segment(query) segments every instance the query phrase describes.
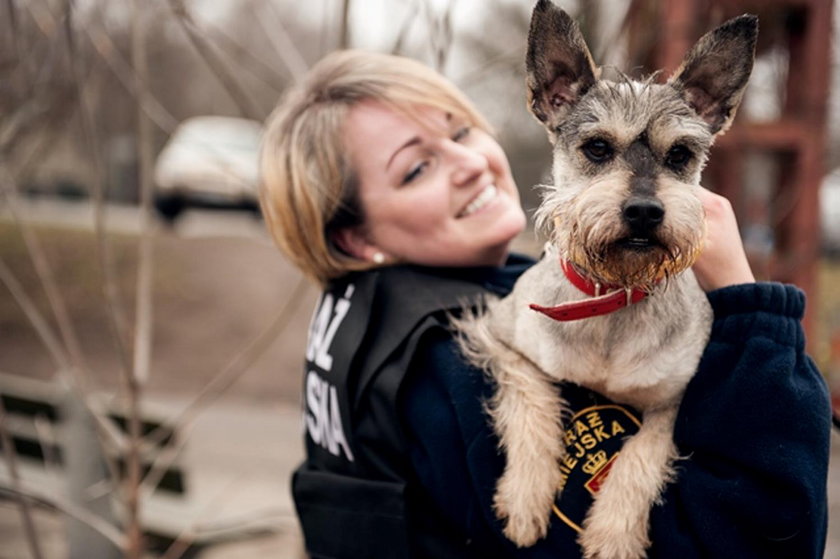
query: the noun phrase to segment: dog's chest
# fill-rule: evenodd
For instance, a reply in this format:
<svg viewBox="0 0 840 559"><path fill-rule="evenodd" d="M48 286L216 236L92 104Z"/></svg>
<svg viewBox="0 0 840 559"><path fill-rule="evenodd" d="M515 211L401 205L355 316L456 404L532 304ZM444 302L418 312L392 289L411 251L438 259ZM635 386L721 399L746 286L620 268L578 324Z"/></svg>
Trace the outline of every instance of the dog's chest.
<svg viewBox="0 0 840 559"><path fill-rule="evenodd" d="M711 314L706 298L692 276L674 278L671 285L641 302L608 315L567 322L558 322L535 312L519 311L519 318L511 331L515 347L531 359L546 373L560 380L568 380L596 390L611 398L644 407L647 402L657 402L677 396L693 374L708 338ZM582 297L550 268L546 271L535 270L515 291L516 307L523 308L526 298L544 305ZM551 281L555 287L549 290L545 288Z"/></svg>

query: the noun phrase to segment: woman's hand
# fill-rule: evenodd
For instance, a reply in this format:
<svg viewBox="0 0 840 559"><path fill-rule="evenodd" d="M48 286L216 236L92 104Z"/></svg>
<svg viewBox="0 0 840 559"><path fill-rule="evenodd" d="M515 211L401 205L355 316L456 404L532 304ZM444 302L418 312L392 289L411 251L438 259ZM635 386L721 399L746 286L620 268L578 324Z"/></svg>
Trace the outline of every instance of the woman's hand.
<svg viewBox="0 0 840 559"><path fill-rule="evenodd" d="M732 285L755 282L755 278L750 267L740 235L733 208L727 199L704 188L700 187L699 197L705 210L707 232L705 247L694 265L693 270L702 289L708 291Z"/></svg>

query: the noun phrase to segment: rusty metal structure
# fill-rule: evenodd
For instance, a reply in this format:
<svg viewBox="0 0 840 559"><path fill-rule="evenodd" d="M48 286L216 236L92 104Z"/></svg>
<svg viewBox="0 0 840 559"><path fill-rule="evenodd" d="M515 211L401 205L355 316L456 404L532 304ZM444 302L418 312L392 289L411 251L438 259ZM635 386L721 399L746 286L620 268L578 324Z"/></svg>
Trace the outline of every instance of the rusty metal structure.
<svg viewBox="0 0 840 559"><path fill-rule="evenodd" d="M771 120L750 121L742 109L733 126L714 146L709 166L704 175L704 184L727 197L733 204L742 226L754 217L744 191L747 158L756 154L771 155L778 169L767 188L770 202L759 212L772 236L772 249L766 254L749 254L755 270L761 278L795 283L809 294L809 303L804 325L810 334L815 326L814 311L817 307L817 263L820 249L819 212L819 187L825 174L824 161L826 143L833 0L634 0L628 14L631 58L648 68L664 68L666 76L677 68L686 52L703 33L729 18L745 13L758 14L761 28L757 56L772 50L786 54L787 67L780 75L778 87L780 110ZM633 44L632 37L644 37Z"/></svg>

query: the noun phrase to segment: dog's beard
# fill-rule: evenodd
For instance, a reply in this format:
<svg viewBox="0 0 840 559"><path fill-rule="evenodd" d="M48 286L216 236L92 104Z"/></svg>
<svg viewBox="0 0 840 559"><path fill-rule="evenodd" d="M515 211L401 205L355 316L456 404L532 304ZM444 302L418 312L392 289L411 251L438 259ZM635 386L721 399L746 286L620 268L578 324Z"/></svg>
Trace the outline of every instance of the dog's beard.
<svg viewBox="0 0 840 559"><path fill-rule="evenodd" d="M658 235L655 242L645 249L629 248L620 242L620 237L606 238L599 242L593 242L593 236L577 223L565 229L571 233L563 239L555 237L562 255L592 280L607 284L650 291L658 284L684 271L693 265L702 250L705 237L705 227L697 227L695 234L683 232L678 236L666 230ZM558 227L557 231L565 230Z"/></svg>

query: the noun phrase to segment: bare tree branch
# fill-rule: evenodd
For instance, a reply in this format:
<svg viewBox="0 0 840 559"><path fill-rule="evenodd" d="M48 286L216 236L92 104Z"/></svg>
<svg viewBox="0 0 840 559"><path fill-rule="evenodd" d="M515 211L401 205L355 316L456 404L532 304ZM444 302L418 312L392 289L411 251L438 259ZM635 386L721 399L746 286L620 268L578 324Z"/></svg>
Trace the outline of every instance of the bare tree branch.
<svg viewBox="0 0 840 559"><path fill-rule="evenodd" d="M168 0L169 5L177 21L194 47L237 105L244 116L257 120L262 120L265 116L248 94L241 86L224 63L213 50L212 46L205 39L197 29L195 23L182 0Z"/></svg>
<svg viewBox="0 0 840 559"><path fill-rule="evenodd" d="M403 47L409 33L415 21L419 7L418 3L415 1L411 3L411 9L408 13L403 22L398 33L395 41L389 52L398 55L402 53Z"/></svg>
<svg viewBox="0 0 840 559"><path fill-rule="evenodd" d="M339 48L346 49L350 47L350 23L349 18L351 7L351 0L342 0L342 8L339 33Z"/></svg>
<svg viewBox="0 0 840 559"><path fill-rule="evenodd" d="M125 454L126 474L124 485L126 516L127 553L128 559L141 559L144 554L143 532L141 522L141 448L143 436L140 405L143 385L148 376L151 347L152 315L151 284L152 280L152 241L150 230L152 149L150 124L141 108L145 89L141 84L148 84L148 73L146 50L147 11L142 0L134 0L131 30L131 51L134 74L139 95L137 106L137 138L141 208L141 231L138 246L138 269L136 298L134 352L133 369L125 376L126 394L128 402L127 419L129 444Z"/></svg>
<svg viewBox="0 0 840 559"><path fill-rule="evenodd" d="M119 529L98 517L79 507L73 505L64 499L54 495L46 496L40 491L23 482L17 487L0 487L0 493L16 497L20 497L30 502L46 506L55 509L64 514L86 524L101 534L119 548L125 550L127 545L124 536L120 533Z"/></svg>
<svg viewBox="0 0 840 559"><path fill-rule="evenodd" d="M215 376L206 384L195 398L179 414L163 423L167 426L183 429L187 428L197 415L224 393L251 365L289 325L310 284L305 278L301 277L275 318L253 341L240 352ZM167 435L166 429L159 427L147 436L147 440L154 444L159 444ZM156 460L149 474L150 477L155 471L170 466Z"/></svg>
<svg viewBox="0 0 840 559"><path fill-rule="evenodd" d="M270 11L273 21L271 28L267 28L266 20L258 15L257 19L260 23L261 27L295 81L300 82L308 71L308 65L288 33L280 15L277 11L276 6L272 3L260 3L263 15L266 11Z"/></svg>
<svg viewBox="0 0 840 559"><path fill-rule="evenodd" d="M63 342L72 363L74 372L85 376L89 370L63 298L57 287L52 269L38 238L26 221L17 219L18 227L39 280L46 294ZM12 180L4 163L0 159L0 173L4 182L11 184ZM18 213L14 209L15 203L11 199L8 201L14 214Z"/></svg>
<svg viewBox="0 0 840 559"><path fill-rule="evenodd" d="M250 74L275 91L282 91L284 87L285 78L277 72L273 66L257 56L221 27L207 23L207 27L211 29L216 38L225 45L225 48L229 50L242 61L242 67L249 70Z"/></svg>
<svg viewBox="0 0 840 559"><path fill-rule="evenodd" d="M90 147L94 170L93 190L94 210L94 225L97 241L97 253L103 280L103 289L108 309L107 315L113 336L124 370L131 370L125 342L125 333L127 329L114 273L113 259L106 233L104 202L105 190L104 179L105 175L104 166L98 147L98 136L93 117L93 110L89 95L84 86L79 57L73 56L75 45L69 32L65 38L68 46L68 58L71 75L77 91L83 132ZM67 17L70 18L72 13L72 4L67 5ZM34 3L26 3L32 13ZM52 17L52 13L46 12Z"/></svg>
<svg viewBox="0 0 840 559"><path fill-rule="evenodd" d="M154 159L151 123L142 108L147 89L138 85L137 90L139 95L136 114L137 123L138 177L140 200L140 236L138 245L138 273L136 291L134 356L133 381L141 386L148 380L151 354L152 330L152 282L154 266L153 247L152 199L153 195L152 174ZM139 5L135 4L135 14L132 27L132 54L136 80L139 84L148 83L148 65L146 55L146 14Z"/></svg>
<svg viewBox="0 0 840 559"><path fill-rule="evenodd" d="M59 369L63 370L71 368L70 360L55 333L25 291L17 279L0 256L0 280L7 288L18 305L27 317L47 349Z"/></svg>
<svg viewBox="0 0 840 559"><path fill-rule="evenodd" d="M84 28L89 37L94 48L127 91L140 103L146 114L160 129L168 133L173 133L178 124L178 120L160 104L154 96L149 93L145 83L140 83L136 80L129 63L123 59L110 37L103 31L86 25ZM139 89L142 88L147 94L141 95Z"/></svg>

